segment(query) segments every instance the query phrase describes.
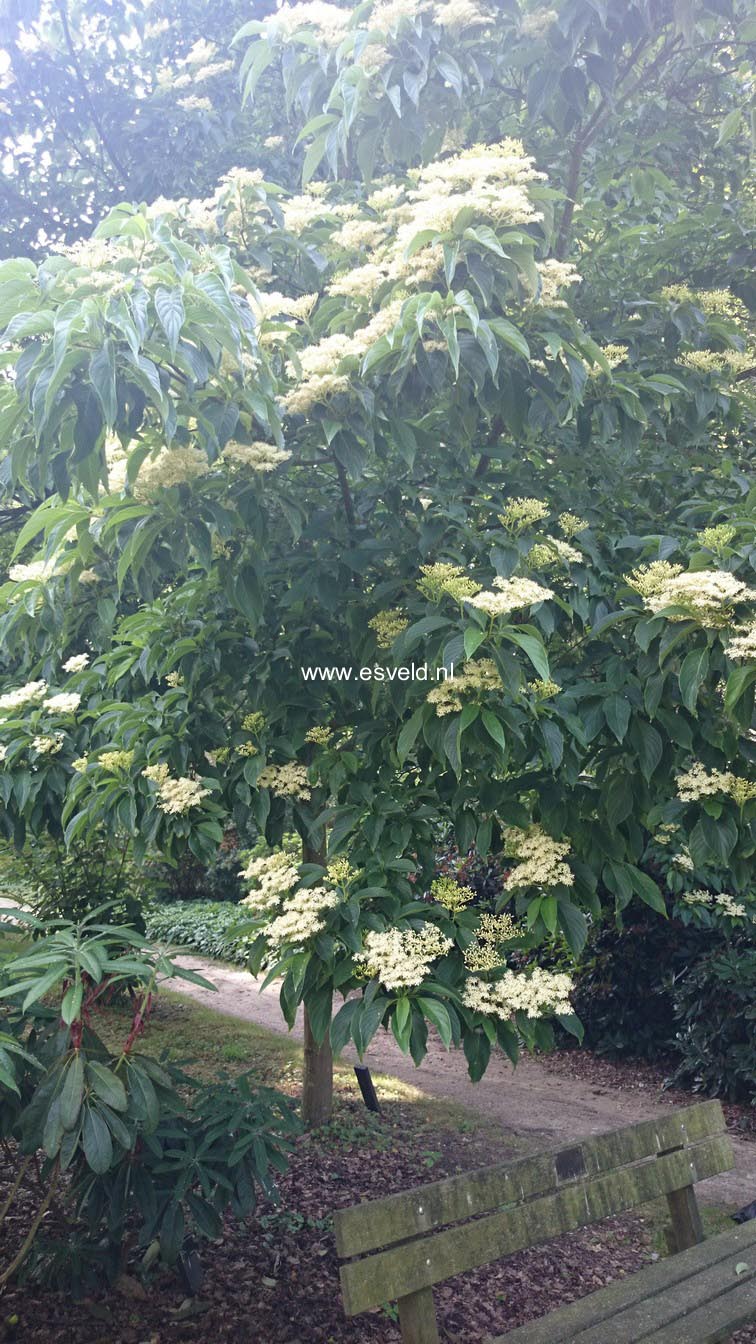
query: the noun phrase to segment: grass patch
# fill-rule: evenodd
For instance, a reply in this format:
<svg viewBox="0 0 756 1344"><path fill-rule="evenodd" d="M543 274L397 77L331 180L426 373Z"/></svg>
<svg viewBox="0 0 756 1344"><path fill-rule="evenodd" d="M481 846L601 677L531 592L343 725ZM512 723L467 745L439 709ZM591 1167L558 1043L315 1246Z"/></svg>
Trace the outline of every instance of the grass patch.
<svg viewBox="0 0 756 1344"><path fill-rule="evenodd" d="M422 1149L422 1162L431 1179L442 1146L439 1134L461 1142L474 1153L480 1149L482 1163L521 1155L533 1144L506 1131L485 1117L474 1115L460 1103L428 1096L418 1087L390 1075L373 1075L383 1114L375 1115L363 1107L352 1065L336 1061L334 1069L334 1118L317 1136L324 1146L367 1146L381 1152L396 1141L396 1124L404 1119L411 1130L428 1135ZM165 1057L207 1082L223 1074L231 1077L250 1070L261 1083L274 1086L297 1099L301 1094L304 1054L299 1042L283 1033L272 1032L253 1023L224 1015L171 990L162 990L139 1049L146 1054ZM96 1023L98 1031L110 1046L116 1049L126 1037L132 1020L127 1004L118 1004L105 1010Z"/></svg>

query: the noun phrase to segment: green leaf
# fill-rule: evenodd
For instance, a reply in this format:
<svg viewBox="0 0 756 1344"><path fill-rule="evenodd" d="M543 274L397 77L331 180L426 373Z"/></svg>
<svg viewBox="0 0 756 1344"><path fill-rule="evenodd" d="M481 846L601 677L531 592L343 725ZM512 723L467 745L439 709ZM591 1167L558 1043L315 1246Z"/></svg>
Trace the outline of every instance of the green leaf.
<svg viewBox="0 0 756 1344"><path fill-rule="evenodd" d="M106 340L102 348L92 356L89 366L89 378L101 406L104 420L107 427L112 428L116 422L117 412L116 371L114 348L111 341Z"/></svg>
<svg viewBox="0 0 756 1344"><path fill-rule="evenodd" d="M402 727L397 740L397 755L400 765L403 765L413 747L423 722L425 711L425 705L415 711L407 722Z"/></svg>
<svg viewBox="0 0 756 1344"><path fill-rule="evenodd" d="M471 658L481 644L483 643L487 636L487 631L479 629L478 627L468 627L464 632L463 642L464 644L464 652L467 659Z"/></svg>
<svg viewBox="0 0 756 1344"><path fill-rule="evenodd" d="M63 1084L60 1095L60 1117L63 1129L67 1131L73 1129L79 1118L83 1096L84 1084L84 1065L78 1050L73 1056L65 1071Z"/></svg>
<svg viewBox="0 0 756 1344"><path fill-rule="evenodd" d="M679 675L679 682L681 697L685 706L691 713L696 714L699 690L707 675L709 664L709 648L705 646L698 649L694 649L688 652L681 665Z"/></svg>
<svg viewBox="0 0 756 1344"><path fill-rule="evenodd" d="M31 1005L47 993L65 977L67 967L59 963L39 978L29 990L23 1002L22 1010L24 1014Z"/></svg>
<svg viewBox="0 0 756 1344"><path fill-rule="evenodd" d="M605 719L607 724L617 738L618 742L622 742L627 732L631 714L631 706L629 702L624 696L612 695L604 702L603 710Z"/></svg>
<svg viewBox="0 0 756 1344"><path fill-rule="evenodd" d="M178 1258L183 1244L185 1232L185 1219L181 1205L175 1201L171 1201L168 1205L161 1221L159 1236L161 1256L166 1263L170 1265L175 1263Z"/></svg>
<svg viewBox="0 0 756 1344"><path fill-rule="evenodd" d="M83 987L80 980L71 985L66 992L63 998L61 1006L61 1017L64 1023L69 1026L78 1018L81 1008L83 997Z"/></svg>
<svg viewBox="0 0 756 1344"><path fill-rule="evenodd" d="M541 679L546 681L550 679L550 672L547 654L544 646L541 640L535 636L524 634L513 627L507 626L501 632L504 638L520 647L526 654Z"/></svg>
<svg viewBox="0 0 756 1344"><path fill-rule="evenodd" d="M631 865L625 865L625 871L636 894L649 906L665 917L667 913L665 900L656 882L639 869Z"/></svg>
<svg viewBox="0 0 756 1344"><path fill-rule="evenodd" d="M332 987L328 985L306 995L305 1004L310 1027L314 1038L317 1045L321 1045L328 1034L332 1019L333 1003Z"/></svg>
<svg viewBox="0 0 756 1344"><path fill-rule="evenodd" d="M125 1088L121 1080L108 1068L99 1062L91 1061L87 1063L87 1078L93 1091L109 1106L115 1111L123 1111L127 1109L128 1101Z"/></svg>
<svg viewBox="0 0 756 1344"><path fill-rule="evenodd" d="M756 683L756 665L743 665L734 669L729 675L725 691L724 702L725 710L731 715L740 701L752 684Z"/></svg>
<svg viewBox="0 0 756 1344"><path fill-rule="evenodd" d="M330 1037L331 1045L334 1055L338 1055L351 1038L354 1018L362 1009L363 1000L359 998L353 998L346 1001L332 1020L330 1030Z"/></svg>
<svg viewBox="0 0 756 1344"><path fill-rule="evenodd" d="M408 1053L412 1021L411 1003L407 997L400 997L397 1001L391 1020L392 1030L396 1041L403 1053Z"/></svg>
<svg viewBox="0 0 756 1344"><path fill-rule="evenodd" d="M489 735L506 756L507 751L506 740L503 728L500 722L490 710L483 708L481 711L481 719Z"/></svg>
<svg viewBox="0 0 756 1344"><path fill-rule="evenodd" d="M743 112L742 108L736 108L729 112L720 125L716 142L714 148L718 148L726 144L735 137L742 125L743 121Z"/></svg>
<svg viewBox="0 0 756 1344"><path fill-rule="evenodd" d="M631 731L631 738L638 754L644 779L649 780L660 761L663 753L663 746L662 737L656 729L642 719L635 718Z"/></svg>
<svg viewBox="0 0 756 1344"><path fill-rule="evenodd" d="M132 1061L128 1069L128 1092L130 1109L138 1120L144 1124L147 1133L151 1133L157 1126L159 1119L159 1106L156 1092L152 1082L140 1065Z"/></svg>
<svg viewBox="0 0 756 1344"><path fill-rule="evenodd" d="M558 921L563 933L572 952L578 954L586 944L588 928L586 917L582 911L569 900L560 899L558 905Z"/></svg>
<svg viewBox="0 0 756 1344"><path fill-rule="evenodd" d="M96 1175L103 1175L111 1166L113 1155L113 1148L111 1134L105 1121L100 1114L91 1107L85 1108L82 1132L82 1141L85 1157L90 1168Z"/></svg>
<svg viewBox="0 0 756 1344"><path fill-rule="evenodd" d="M180 288L167 289L159 286L155 291L154 300L157 314L167 339L171 353L175 355L181 330L185 320L185 312L182 292Z"/></svg>
<svg viewBox="0 0 756 1344"><path fill-rule="evenodd" d="M460 737L460 715L455 715L449 723L444 735L443 744L445 754L455 774L459 777L461 773Z"/></svg>
<svg viewBox="0 0 756 1344"><path fill-rule="evenodd" d="M436 1028L445 1048L449 1049L452 1038L452 1028L449 1013L445 1005L437 1000L428 998L424 996L419 996L416 1001L426 1017Z"/></svg>

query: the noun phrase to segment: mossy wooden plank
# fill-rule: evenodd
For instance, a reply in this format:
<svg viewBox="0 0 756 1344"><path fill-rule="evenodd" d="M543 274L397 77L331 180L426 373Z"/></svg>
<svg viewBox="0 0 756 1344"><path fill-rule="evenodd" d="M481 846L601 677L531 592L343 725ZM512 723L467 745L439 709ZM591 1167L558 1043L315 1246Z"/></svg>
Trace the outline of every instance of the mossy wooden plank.
<svg viewBox="0 0 756 1344"><path fill-rule="evenodd" d="M756 1267L743 1271L741 1284L735 1276L736 1257L730 1252L722 1259L674 1284L664 1284L658 1289L631 1306L575 1336L576 1344L606 1344L607 1332L611 1332L612 1344L638 1344L648 1338L653 1338L662 1330L673 1327L692 1313L724 1296L730 1297L733 1291L756 1277ZM724 1303L726 1319L732 1309ZM686 1337L697 1341L696 1334Z"/></svg>
<svg viewBox="0 0 756 1344"><path fill-rule="evenodd" d="M507 1333L487 1340L485 1344L566 1344L575 1340L585 1344L587 1333L597 1326L602 1344L610 1337L614 1343L614 1325L620 1314L644 1299L654 1298L663 1299L665 1294L679 1289L695 1300L695 1285L699 1275L702 1279L713 1266L721 1274L721 1262L738 1263L754 1259L756 1251L756 1220L711 1238L687 1251L660 1261L561 1308L550 1314Z"/></svg>
<svg viewBox="0 0 756 1344"><path fill-rule="evenodd" d="M337 1252L343 1258L382 1248L458 1221L555 1191L566 1184L619 1168L726 1131L720 1102L709 1101L673 1111L657 1118L583 1140L568 1146L562 1145L527 1158L421 1186L377 1201L366 1202L334 1213Z"/></svg>
<svg viewBox="0 0 756 1344"><path fill-rule="evenodd" d="M345 1310L351 1316L387 1300L393 1300L504 1256L646 1202L670 1191L729 1169L732 1164L732 1148L726 1136L715 1136L688 1148L680 1149L628 1169L616 1170L590 1180L573 1183L552 1194L403 1245L342 1266L340 1271Z"/></svg>
<svg viewBox="0 0 756 1344"><path fill-rule="evenodd" d="M642 1337L643 1344L717 1344L728 1339L733 1331L756 1320L756 1276L747 1277L743 1275L743 1282L736 1282L734 1287L676 1321ZM735 1266L733 1262L732 1271L734 1276Z"/></svg>

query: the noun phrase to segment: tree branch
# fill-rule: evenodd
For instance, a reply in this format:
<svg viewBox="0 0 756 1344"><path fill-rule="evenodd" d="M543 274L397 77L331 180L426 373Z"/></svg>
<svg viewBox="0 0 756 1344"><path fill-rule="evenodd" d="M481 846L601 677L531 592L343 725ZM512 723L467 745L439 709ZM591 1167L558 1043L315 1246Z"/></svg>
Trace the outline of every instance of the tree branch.
<svg viewBox="0 0 756 1344"><path fill-rule="evenodd" d="M577 198L582 162L586 150L607 118L610 111L616 112L642 85L646 85L656 72L665 62L682 40L676 33L671 39L664 42L660 51L638 80L609 106L608 98L603 94L597 107L574 141L571 152L565 189L566 198L553 255L562 261L567 249ZM639 57L652 39L647 35L640 39L631 53L619 78L618 83L622 82L637 64Z"/></svg>
<svg viewBox="0 0 756 1344"><path fill-rule="evenodd" d="M90 92L71 34L66 0L59 0L58 6L66 45L81 91L88 108L101 143L111 162L119 174L124 187L128 185L129 175L112 145L106 132Z"/></svg>

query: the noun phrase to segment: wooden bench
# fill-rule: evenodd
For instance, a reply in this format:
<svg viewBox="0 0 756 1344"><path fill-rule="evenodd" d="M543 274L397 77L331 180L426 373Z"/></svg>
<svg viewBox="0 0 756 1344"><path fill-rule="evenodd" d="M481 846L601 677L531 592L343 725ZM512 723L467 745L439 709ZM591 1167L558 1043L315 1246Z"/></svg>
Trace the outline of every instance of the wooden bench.
<svg viewBox="0 0 756 1344"><path fill-rule="evenodd" d="M439 1344L432 1287L451 1277L666 1195L671 1219L668 1240L672 1256L493 1341L488 1344L640 1344L709 1344L756 1317L756 1220L705 1241L693 1185L697 1182L730 1169L735 1165L720 1103L712 1101L673 1111L661 1117L527 1158L420 1186L412 1190L337 1211L334 1222L345 1311L348 1317L397 1300L403 1344Z"/></svg>

